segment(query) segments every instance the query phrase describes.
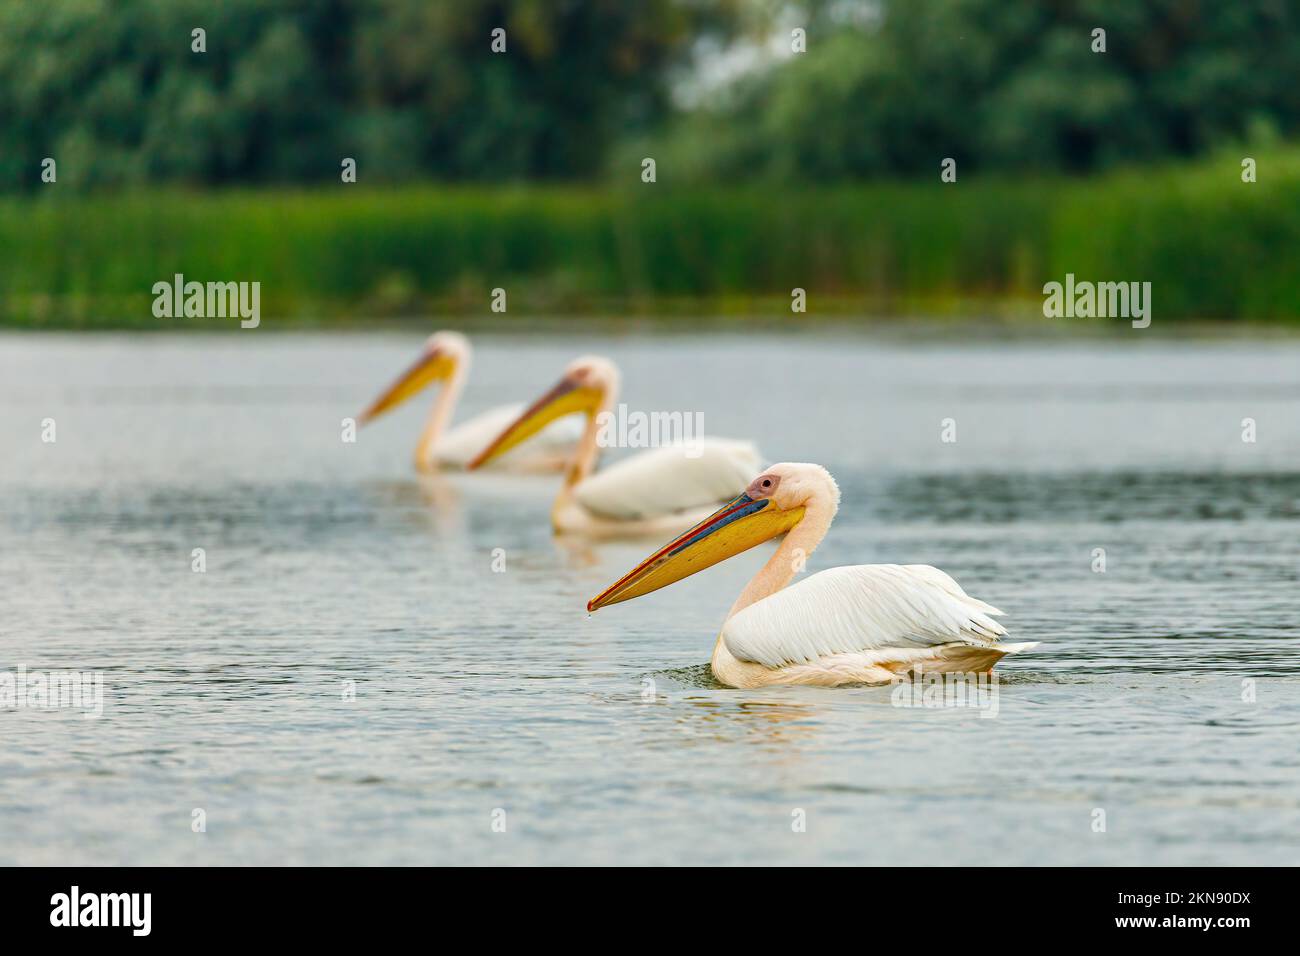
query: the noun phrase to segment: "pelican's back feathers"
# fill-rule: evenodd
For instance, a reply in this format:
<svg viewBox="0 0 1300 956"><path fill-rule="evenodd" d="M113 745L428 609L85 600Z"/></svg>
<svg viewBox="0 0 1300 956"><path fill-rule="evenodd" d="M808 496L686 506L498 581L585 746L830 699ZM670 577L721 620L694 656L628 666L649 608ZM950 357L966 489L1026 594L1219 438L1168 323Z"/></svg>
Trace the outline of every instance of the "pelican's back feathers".
<svg viewBox="0 0 1300 956"><path fill-rule="evenodd" d="M757 449L751 442L724 439L706 438L690 445L675 445L649 450L622 460L585 479L574 488L574 495L578 503L594 514L610 519L630 520L691 510L722 503L743 492L762 465ZM687 454L696 450L700 453L693 458Z"/></svg>
<svg viewBox="0 0 1300 956"><path fill-rule="evenodd" d="M1002 612L970 596L945 572L925 565L861 565L835 568L819 572L741 610L727 621L721 634L728 650L738 659L773 667L812 662L827 655L866 652L887 648L920 648L953 643L996 647L1005 629L991 617Z"/></svg>

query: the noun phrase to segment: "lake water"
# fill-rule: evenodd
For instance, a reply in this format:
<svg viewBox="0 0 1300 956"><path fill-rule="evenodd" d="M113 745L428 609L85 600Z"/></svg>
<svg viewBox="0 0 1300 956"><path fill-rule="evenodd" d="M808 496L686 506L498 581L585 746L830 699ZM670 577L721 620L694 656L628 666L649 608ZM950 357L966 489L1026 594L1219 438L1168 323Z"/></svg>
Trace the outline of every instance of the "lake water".
<svg viewBox="0 0 1300 956"><path fill-rule="evenodd" d="M276 335L264 329L211 336L0 335L0 671L101 671L104 715L21 708L0 711L0 864L836 863L1283 864L1300 858L1300 342L1166 341L1155 328L1109 341L945 344L849 335L481 338L461 413L533 397L577 353L606 353L620 364L631 409L701 411L709 433L757 439L767 459L822 462L843 488L841 515L808 569L868 562L934 563L1005 612L1012 639L1044 643L998 667L997 709L896 707L891 688L728 690L712 684L705 665L722 617L767 550L752 552L648 597L587 616L584 602L659 543L556 544L546 521L555 480L470 475L418 482L408 461L428 401L423 396L344 444L339 427L411 360L422 335ZM205 549L206 573L192 572L192 549ZM54 419L56 442L42 442L43 420ZM1245 418L1255 420L1256 442L1242 441ZM939 440L950 417L958 440Z"/></svg>

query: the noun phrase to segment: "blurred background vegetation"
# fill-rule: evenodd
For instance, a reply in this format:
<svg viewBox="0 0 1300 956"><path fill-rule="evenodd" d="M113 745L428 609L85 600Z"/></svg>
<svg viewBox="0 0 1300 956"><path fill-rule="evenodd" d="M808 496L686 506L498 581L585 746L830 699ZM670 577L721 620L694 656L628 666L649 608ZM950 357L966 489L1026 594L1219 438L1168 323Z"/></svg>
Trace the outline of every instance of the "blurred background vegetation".
<svg viewBox="0 0 1300 956"><path fill-rule="evenodd" d="M1037 312L1043 283L1073 271L1080 279L1152 281L1155 317L1300 320L1300 149L1300 4L1287 0L638 0L0 0L0 320L28 324L152 324L150 286L178 271L195 280L261 280L265 314L306 319L486 312L492 287L507 287L511 313L785 314L793 286L807 288L810 313ZM1242 157L1258 161L1258 183L1242 183ZM343 158L357 160L357 184L340 181ZM957 183L940 182L940 162L956 159ZM57 161L57 183L41 181L45 158ZM641 181L644 158L656 159L656 183ZM493 29L506 30L506 53L491 50ZM193 29L205 30L206 52L192 51ZM1105 29L1105 53L1093 52L1096 27ZM806 31L806 52L794 52L794 30Z"/></svg>

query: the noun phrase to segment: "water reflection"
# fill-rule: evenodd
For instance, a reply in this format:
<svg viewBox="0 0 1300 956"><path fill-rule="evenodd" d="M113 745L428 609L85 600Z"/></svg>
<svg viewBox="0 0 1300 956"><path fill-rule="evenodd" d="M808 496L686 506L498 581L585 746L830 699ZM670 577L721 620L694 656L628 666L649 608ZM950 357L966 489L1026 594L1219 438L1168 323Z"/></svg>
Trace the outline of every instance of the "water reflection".
<svg viewBox="0 0 1300 956"><path fill-rule="evenodd" d="M624 369L631 408L703 410L710 433L753 435L768 456L825 463L844 490L839 517L808 569L869 562L933 563L1000 608L1014 639L1044 641L1033 653L999 666L999 715L891 707L888 688L723 690L708 673L708 652L732 597L766 557L755 551L611 612L587 617L584 601L647 554L647 543L554 538L547 518L558 478L411 473L409 440L425 409L353 446L339 443L337 427L422 337L283 337L85 338L8 336L0 349L0 433L8 437L0 464L0 666L104 671L104 718L0 710L0 863L787 862L986 862L990 844L1001 863L1288 863L1300 832L1300 586L1300 419L1294 404L1300 345L1181 345L918 347L853 338L762 338L483 340L465 413L519 398L522 386L581 351L608 352ZM205 799L218 808L221 839L197 843L182 812ZM1091 806L1114 807L1111 837L1100 841L1086 823ZM510 811L508 840L483 825L496 806ZM1247 413L1260 421L1258 444L1242 444L1236 428ZM58 445L42 445L33 421L58 418ZM956 416L960 442L941 445L938 424ZM807 809L808 830L792 840L790 808ZM207 572L191 572L193 548L206 548ZM175 397L140 415L145 395ZM740 399L763 380L763 403ZM641 702L646 678L659 696Z"/></svg>
<svg viewBox="0 0 1300 956"><path fill-rule="evenodd" d="M777 748L792 742L812 740L819 734L818 709L808 704L768 700L739 699L729 700L724 697L686 697L675 711L678 727L688 732L684 742L697 746L705 740L720 742L751 743Z"/></svg>
<svg viewBox="0 0 1300 956"><path fill-rule="evenodd" d="M454 480L440 473L420 473L407 480L371 480L362 484L362 492L370 498L374 507L383 511L403 513L441 535L465 533L464 494Z"/></svg>
<svg viewBox="0 0 1300 956"><path fill-rule="evenodd" d="M577 535L566 534L554 536L555 551L567 568L574 569L588 569L601 566L603 562L603 555L608 553L608 547L603 552L596 540Z"/></svg>

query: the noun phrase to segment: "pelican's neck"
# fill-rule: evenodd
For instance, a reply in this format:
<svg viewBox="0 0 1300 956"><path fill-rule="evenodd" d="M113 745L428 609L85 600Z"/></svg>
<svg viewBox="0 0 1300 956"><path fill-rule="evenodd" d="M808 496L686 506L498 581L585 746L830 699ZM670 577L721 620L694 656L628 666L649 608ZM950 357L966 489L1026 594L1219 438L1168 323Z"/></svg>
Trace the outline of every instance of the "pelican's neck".
<svg viewBox="0 0 1300 956"><path fill-rule="evenodd" d="M431 407L418 443L415 454L415 462L417 469L424 471L436 470L435 447L450 421L466 378L468 361L460 358L454 363L452 371L440 390Z"/></svg>
<svg viewBox="0 0 1300 956"><path fill-rule="evenodd" d="M594 471L601 450L598 440L601 427L601 413L609 411L617 399L618 385L610 385L603 392L596 408L588 413L584 431L576 445L564 481L553 506L553 514L572 501L574 488Z"/></svg>
<svg viewBox="0 0 1300 956"><path fill-rule="evenodd" d="M835 508L827 503L811 501L806 504L804 517L789 531L772 557L745 587L727 615L728 619L753 604L781 590L804 565L806 561L824 538L834 518Z"/></svg>

